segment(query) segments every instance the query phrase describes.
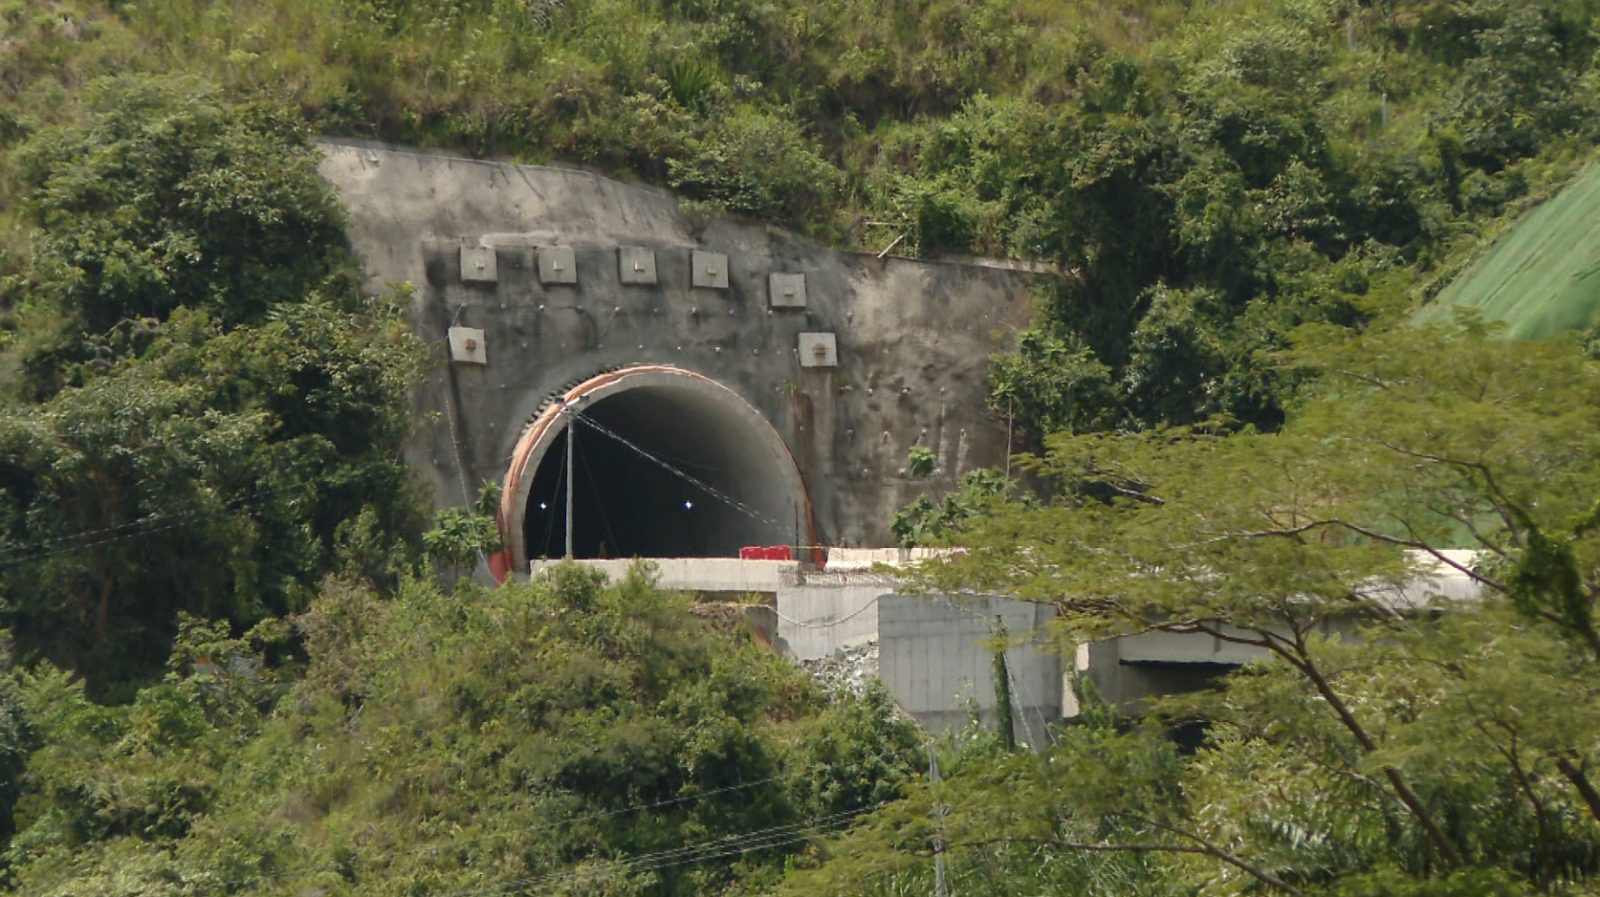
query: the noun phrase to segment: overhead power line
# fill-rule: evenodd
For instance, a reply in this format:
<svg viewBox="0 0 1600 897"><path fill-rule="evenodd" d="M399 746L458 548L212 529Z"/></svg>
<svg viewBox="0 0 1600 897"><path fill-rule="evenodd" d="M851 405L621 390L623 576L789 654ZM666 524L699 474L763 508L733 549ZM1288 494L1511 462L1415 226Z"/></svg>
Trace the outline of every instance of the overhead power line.
<svg viewBox="0 0 1600 897"><path fill-rule="evenodd" d="M153 533L177 528L191 522L225 516L241 511L257 509L265 505L267 497L292 488L286 485L256 492L249 496L224 505L217 509L165 514L154 514L121 524L86 530L15 546L11 552L0 556L0 568L104 544L136 538Z"/></svg>
<svg viewBox="0 0 1600 897"><path fill-rule="evenodd" d="M587 416L578 413L577 420L620 443L635 453L664 469L732 508L759 522L765 523L779 530L784 529L784 524L774 520L753 507L695 477Z"/></svg>
<svg viewBox="0 0 1600 897"><path fill-rule="evenodd" d="M831 768L830 764L818 764L752 781L682 796L606 810L593 811L537 824L434 845L419 851L423 856L449 851L456 851L509 835L533 833L555 828L563 828L586 822L610 818L630 813L654 810L702 801L792 779ZM319 872L337 871L332 865L324 864L292 868L218 883L225 886L236 887L294 878Z"/></svg>
<svg viewBox="0 0 1600 897"><path fill-rule="evenodd" d="M732 835L674 849L614 859L625 873L643 873L784 846L839 829L857 816L884 806L884 801L802 822ZM438 897L471 897L499 893L511 888L525 889L584 874L580 869L565 869L536 876L513 879L486 886L447 892Z"/></svg>
<svg viewBox="0 0 1600 897"><path fill-rule="evenodd" d="M587 480L595 497L595 507L613 551L623 557L623 549L611 528L602 497L601 491L595 479L591 464L588 458L581 458L580 461Z"/></svg>

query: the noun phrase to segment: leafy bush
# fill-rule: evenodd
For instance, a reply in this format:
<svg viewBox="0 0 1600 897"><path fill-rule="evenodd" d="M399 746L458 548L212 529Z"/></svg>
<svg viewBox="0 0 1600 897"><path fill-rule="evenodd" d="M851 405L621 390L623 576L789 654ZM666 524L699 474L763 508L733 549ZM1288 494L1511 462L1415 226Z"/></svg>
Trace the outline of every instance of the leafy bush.
<svg viewBox="0 0 1600 897"><path fill-rule="evenodd" d="M259 105L233 103L194 79L134 76L94 82L73 117L36 132L16 150L33 250L0 285L18 324L0 351L14 374L0 419L0 540L7 562L0 572L6 617L25 660L46 657L89 674L94 694L129 696L125 684L160 668L179 611L226 619L242 627L301 606L324 575L343 567L339 539L366 512L367 558L415 536L412 491L398 448L411 427L406 398L419 359L395 299L359 296L340 212L315 170L315 156L301 127Z"/></svg>
<svg viewBox="0 0 1600 897"><path fill-rule="evenodd" d="M47 746L32 756L13 853L22 892L99 893L116 883L138 894L233 888L268 894L299 894L308 886L393 892L450 891L538 882L557 892L660 895L721 893L740 876L774 875L807 840L809 819L827 818L826 828L901 793L919 767L916 729L894 717L883 694L829 706L802 673L742 635L711 630L678 597L656 592L643 569L608 587L595 572L565 565L538 580L490 590L463 583L450 598L430 584L410 582L392 602L349 584L332 583L297 623L308 661L304 676L284 691L258 663L256 642L226 639L221 629L187 620L165 677L124 707L98 707L64 675L46 669L25 678L26 707ZM718 847L679 855L661 852L728 838L748 851ZM794 836L741 840L740 834L769 829Z"/></svg>

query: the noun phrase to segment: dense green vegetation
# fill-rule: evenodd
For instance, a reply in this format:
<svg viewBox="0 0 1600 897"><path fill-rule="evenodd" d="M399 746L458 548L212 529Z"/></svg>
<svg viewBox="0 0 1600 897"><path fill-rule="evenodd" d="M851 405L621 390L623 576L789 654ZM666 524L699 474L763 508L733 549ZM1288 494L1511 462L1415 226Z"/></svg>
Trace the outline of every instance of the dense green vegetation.
<svg viewBox="0 0 1600 897"><path fill-rule="evenodd" d="M1600 694L1600 366L1567 340L1536 344L1507 341L1483 328L1378 327L1356 338L1325 324L1303 332L1285 366L1311 378L1277 434L1177 427L1159 432L1054 436L1032 468L1056 487L1050 502L992 502L963 523L964 554L927 572L935 586L998 589L1056 605L1073 639L1146 632L1192 633L1258 649L1262 657L1210 690L1157 703L1147 729L1123 731L1100 709L1044 754L989 763L887 809L839 844L827 864L786 881L782 893L926 893L933 840L943 840L963 893L1391 895L1594 894L1600 885ZM1435 569L1471 574L1484 589L1480 602L1432 601L1426 591L1402 597L1405 584ZM1162 728L1195 720L1209 723L1203 748L1184 756Z"/></svg>
<svg viewBox="0 0 1600 897"><path fill-rule="evenodd" d="M88 673L97 691L111 693L163 663L179 610L246 625L304 607L323 576L345 568L384 577L415 514L398 446L409 430L406 396L418 355L395 302L358 295L358 276L343 242L341 212L317 176L304 128L270 109L233 103L190 80L132 77L89 84L72 119L34 130L11 154L28 244L0 283L8 328L0 348L0 607L27 661L41 656Z"/></svg>
<svg viewBox="0 0 1600 897"><path fill-rule="evenodd" d="M1594 0L923 0L915 2L456 0L126 0L0 0L0 883L27 894L926 894L939 842L959 894L1595 894L1600 863L1598 678L1600 375L1576 345L1512 343L1469 319L1435 329L1398 324L1507 223L1589 159L1600 127L1600 1ZM428 533L399 455L419 355L392 297L362 295L336 203L315 176L312 133L365 136L517 158L585 163L669 186L703 209L754 216L856 248L1017 256L1050 263L1035 325L992 362L993 402L1039 449L1025 490L990 471L895 521L907 541L955 540L970 550L929 580L1057 603L1065 640L1162 628L1254 643L1266 657L1201 696L1164 703L1136 727L1082 695L1088 718L1037 757L970 733L944 745L945 784L918 777L922 746L881 695L833 697L739 639L710 630L638 576L611 589L571 569L513 589L439 591L423 558L462 568L495 537L480 514L444 513ZM1479 548L1485 601L1436 613L1390 614L1380 588L1413 573L1401 549ZM1205 719L1201 749L1179 752L1165 731ZM1324 638L1331 620L1364 638Z"/></svg>
<svg viewBox="0 0 1600 897"><path fill-rule="evenodd" d="M882 694L828 704L800 670L753 645L746 633L711 631L680 602L655 592L642 574L607 589L594 574L570 568L531 584L489 590L464 585L448 598L431 586L409 582L392 601L355 586L331 586L292 626L264 626L232 639L225 627L186 617L164 677L124 707L97 706L66 675L46 669L22 676L17 691L41 748L30 760L29 793L15 810L22 830L8 852L22 893L64 895L540 893L693 895L773 881L795 846L893 798L924 753L913 726L889 719ZM305 645L304 667L271 667L263 652L291 637Z"/></svg>

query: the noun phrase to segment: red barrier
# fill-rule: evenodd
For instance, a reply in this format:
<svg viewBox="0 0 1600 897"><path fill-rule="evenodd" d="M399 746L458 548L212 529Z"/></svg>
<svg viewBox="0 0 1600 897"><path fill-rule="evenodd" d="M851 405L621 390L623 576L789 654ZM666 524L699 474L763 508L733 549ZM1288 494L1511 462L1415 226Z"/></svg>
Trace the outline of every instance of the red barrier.
<svg viewBox="0 0 1600 897"><path fill-rule="evenodd" d="M745 546L740 549L739 556L741 560L769 560L788 561L793 560L793 553L791 547L786 545L778 546Z"/></svg>

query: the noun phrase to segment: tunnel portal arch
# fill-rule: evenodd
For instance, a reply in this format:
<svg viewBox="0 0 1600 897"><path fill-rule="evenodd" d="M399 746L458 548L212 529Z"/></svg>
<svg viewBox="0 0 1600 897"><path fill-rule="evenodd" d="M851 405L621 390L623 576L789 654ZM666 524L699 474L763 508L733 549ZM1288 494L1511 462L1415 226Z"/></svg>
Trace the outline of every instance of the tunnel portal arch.
<svg viewBox="0 0 1600 897"><path fill-rule="evenodd" d="M499 517L504 548L491 567L501 581L511 569L526 573L531 558L561 556L565 539L566 446L571 407L580 415L574 455L574 554L578 557L734 556L742 545L813 545L816 541L809 497L802 477L786 443L764 416L734 391L706 376L672 366L640 365L596 375L565 392L545 408L525 430L515 446L503 485Z"/></svg>

